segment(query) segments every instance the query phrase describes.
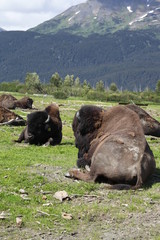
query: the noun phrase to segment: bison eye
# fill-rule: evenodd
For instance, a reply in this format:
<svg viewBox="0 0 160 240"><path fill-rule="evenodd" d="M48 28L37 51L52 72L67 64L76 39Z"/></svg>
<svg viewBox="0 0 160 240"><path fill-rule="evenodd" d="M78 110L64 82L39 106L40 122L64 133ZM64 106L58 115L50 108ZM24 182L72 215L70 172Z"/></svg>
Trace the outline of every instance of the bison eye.
<svg viewBox="0 0 160 240"><path fill-rule="evenodd" d="M46 130L49 132L51 132L51 128L50 127Z"/></svg>

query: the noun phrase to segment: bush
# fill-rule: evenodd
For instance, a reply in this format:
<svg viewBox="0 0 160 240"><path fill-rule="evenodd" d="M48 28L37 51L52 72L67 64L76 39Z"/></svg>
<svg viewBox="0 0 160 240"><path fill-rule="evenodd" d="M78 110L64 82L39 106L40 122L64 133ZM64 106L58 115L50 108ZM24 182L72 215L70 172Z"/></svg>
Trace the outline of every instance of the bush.
<svg viewBox="0 0 160 240"><path fill-rule="evenodd" d="M141 100L141 96L138 95L138 93L135 93L126 91L124 92L109 92L107 95L107 101L123 102L126 103L133 103L140 102Z"/></svg>
<svg viewBox="0 0 160 240"><path fill-rule="evenodd" d="M19 82L19 80L15 80L11 82L4 82L0 83L0 91L16 92L20 92L22 88L23 89L24 88L24 84Z"/></svg>
<svg viewBox="0 0 160 240"><path fill-rule="evenodd" d="M89 100L93 100L106 101L107 99L106 92L100 92L92 90L90 90L87 94L87 99Z"/></svg>
<svg viewBox="0 0 160 240"><path fill-rule="evenodd" d="M53 95L56 99L67 99L69 96L68 92L66 92L63 90L58 90L54 92Z"/></svg>

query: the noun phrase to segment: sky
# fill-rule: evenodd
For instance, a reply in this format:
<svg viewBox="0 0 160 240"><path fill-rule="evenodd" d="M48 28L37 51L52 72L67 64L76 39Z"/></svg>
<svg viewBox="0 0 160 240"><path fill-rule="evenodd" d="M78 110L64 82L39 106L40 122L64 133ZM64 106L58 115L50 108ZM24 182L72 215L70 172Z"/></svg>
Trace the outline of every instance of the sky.
<svg viewBox="0 0 160 240"><path fill-rule="evenodd" d="M34 27L41 23L52 18L66 10L70 7L74 5L76 5L80 3L86 2L86 0L0 0L0 28L2 28L6 30L26 30L30 28Z"/></svg>

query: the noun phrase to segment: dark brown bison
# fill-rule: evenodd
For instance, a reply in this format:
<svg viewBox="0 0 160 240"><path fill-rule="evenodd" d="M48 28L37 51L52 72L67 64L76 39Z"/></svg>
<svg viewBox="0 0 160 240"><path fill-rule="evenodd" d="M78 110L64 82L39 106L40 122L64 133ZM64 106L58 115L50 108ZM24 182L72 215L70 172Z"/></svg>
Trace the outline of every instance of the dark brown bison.
<svg viewBox="0 0 160 240"><path fill-rule="evenodd" d="M38 111L28 114L27 119L27 125L25 129L22 132L17 141L17 142L21 142L23 141L27 143L32 144L38 145L47 144L56 145L60 143L62 139L62 124L59 112L59 108L56 104L52 104L47 107L46 107L44 111Z"/></svg>
<svg viewBox="0 0 160 240"><path fill-rule="evenodd" d="M90 165L90 158L88 161L88 158L84 158L90 147L90 143L95 137L97 133L94 129L94 131L91 130L89 134L82 135L80 134L76 131L78 122L78 114L80 113L77 113L74 118L72 126L74 132L75 138L76 147L78 148L78 158L77 163L78 167L85 167L85 165ZM149 135L153 136L160 137L160 123L155 119L148 114L148 113L138 106L134 104L129 104L125 106L138 114L143 130L145 135ZM87 108L87 107L82 109L82 115L83 113L85 117L86 115L85 110L93 112L91 113L98 125L99 123L99 114L103 111L108 111L96 106L92 106L92 108L88 109Z"/></svg>
<svg viewBox="0 0 160 240"><path fill-rule="evenodd" d="M153 118L144 110L138 106L134 104L130 104L126 105L126 107L132 110L137 113L140 119L145 135L149 135L153 136L160 137L160 124L157 120Z"/></svg>
<svg viewBox="0 0 160 240"><path fill-rule="evenodd" d="M125 106L119 106L113 107L106 111L96 106L83 106L76 114L73 121L73 129L76 141L76 145L79 150L79 158L77 162L78 166L83 167L86 165L90 165L90 171L82 171L78 169L73 169L69 171L70 177L76 178L81 180L94 182L104 181L113 184L111 188L121 189L122 183L124 187L136 189L142 186L142 185L155 170L155 162L153 154L146 141L140 118L136 113Z"/></svg>
<svg viewBox="0 0 160 240"><path fill-rule="evenodd" d="M16 114L8 109L4 108L5 107L0 107L0 125L7 125L24 126L26 122L22 117Z"/></svg>
<svg viewBox="0 0 160 240"><path fill-rule="evenodd" d="M0 106L10 109L15 109L16 107L24 109L28 108L30 109L32 108L33 100L31 98L27 97L21 98L23 99L18 100L13 96L9 94L4 94L0 96Z"/></svg>

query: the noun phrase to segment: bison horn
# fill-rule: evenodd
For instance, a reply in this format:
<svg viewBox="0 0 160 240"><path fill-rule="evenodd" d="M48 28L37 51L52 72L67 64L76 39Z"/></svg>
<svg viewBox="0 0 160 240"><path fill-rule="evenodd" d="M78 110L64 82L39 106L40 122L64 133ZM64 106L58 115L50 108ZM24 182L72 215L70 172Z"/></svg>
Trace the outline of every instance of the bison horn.
<svg viewBox="0 0 160 240"><path fill-rule="evenodd" d="M50 115L48 115L48 117L46 121L44 122L47 123L48 123L50 119Z"/></svg>
<svg viewBox="0 0 160 240"><path fill-rule="evenodd" d="M79 121L80 119L80 117L79 110L76 114L76 116L78 119Z"/></svg>

